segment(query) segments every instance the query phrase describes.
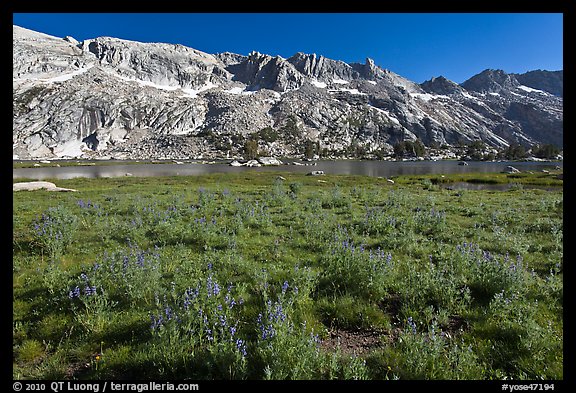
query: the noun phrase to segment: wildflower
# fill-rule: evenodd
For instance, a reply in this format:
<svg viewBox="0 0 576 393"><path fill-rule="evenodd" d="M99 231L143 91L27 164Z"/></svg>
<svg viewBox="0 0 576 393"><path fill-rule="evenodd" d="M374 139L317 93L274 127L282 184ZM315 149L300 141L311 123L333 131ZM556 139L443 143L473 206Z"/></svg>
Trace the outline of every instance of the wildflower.
<svg viewBox="0 0 576 393"><path fill-rule="evenodd" d="M137 254L137 259L136 264L141 267L144 267L144 251L142 251Z"/></svg>
<svg viewBox="0 0 576 393"><path fill-rule="evenodd" d="M319 335L312 332L310 332L310 337L311 341L317 345L319 345L321 340L319 339Z"/></svg>
<svg viewBox="0 0 576 393"><path fill-rule="evenodd" d="M207 286L208 296L217 296L220 292L220 287L218 283L214 281L212 276L211 273L207 279Z"/></svg>
<svg viewBox="0 0 576 393"><path fill-rule="evenodd" d="M172 309L168 306L166 306L164 311L165 311L166 316L168 320L171 320L173 316L173 314Z"/></svg>
<svg viewBox="0 0 576 393"><path fill-rule="evenodd" d="M283 285L282 286L282 294L285 294L287 290L289 285L288 282L289 281L284 281Z"/></svg>
<svg viewBox="0 0 576 393"><path fill-rule="evenodd" d="M151 329L154 330L158 329L159 328L163 325L164 320L162 315L159 315L157 319L154 315L150 315L151 321Z"/></svg>
<svg viewBox="0 0 576 393"><path fill-rule="evenodd" d="M408 324L411 328L413 334L416 334L416 326L415 321L414 323L412 316L408 317Z"/></svg>
<svg viewBox="0 0 576 393"><path fill-rule="evenodd" d="M219 316L220 325L221 323L222 327L226 327L227 325L227 319L225 315L219 315L218 318Z"/></svg>
<svg viewBox="0 0 576 393"><path fill-rule="evenodd" d="M244 340L238 338L235 343L238 350L241 352L243 358L247 356L246 345L244 341Z"/></svg>
<svg viewBox="0 0 576 393"><path fill-rule="evenodd" d="M188 310L194 299L198 296L199 290L198 288L194 289L189 288L185 291L184 302L184 306L185 310Z"/></svg>
<svg viewBox="0 0 576 393"><path fill-rule="evenodd" d="M68 297L71 299L76 298L80 296L80 289L77 285L73 290L69 291Z"/></svg>
<svg viewBox="0 0 576 393"><path fill-rule="evenodd" d="M274 321L278 321L279 320L283 322L286 319L286 315L283 310L281 303L277 303L273 315L272 313L272 317Z"/></svg>
<svg viewBox="0 0 576 393"><path fill-rule="evenodd" d="M87 296L91 296L96 294L96 287L94 286L86 286L84 290L84 294Z"/></svg>

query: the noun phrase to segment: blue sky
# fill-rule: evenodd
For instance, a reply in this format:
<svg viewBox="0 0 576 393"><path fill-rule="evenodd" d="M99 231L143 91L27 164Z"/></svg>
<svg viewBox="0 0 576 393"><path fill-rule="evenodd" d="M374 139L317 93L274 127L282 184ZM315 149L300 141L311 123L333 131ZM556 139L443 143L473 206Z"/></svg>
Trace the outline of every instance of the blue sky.
<svg viewBox="0 0 576 393"><path fill-rule="evenodd" d="M231 52L245 55L254 50L259 52L288 58L297 52L311 53L346 62L364 62L368 56L378 65L418 83L440 75L459 83L488 68L501 69L509 73L522 73L534 69L557 70L563 69L563 14L559 13L275 13L126 13L119 14L79 13L38 13L32 14L14 13L13 23L22 27L61 37L69 35L80 41L101 36L108 36L144 42L179 43L208 53Z"/></svg>

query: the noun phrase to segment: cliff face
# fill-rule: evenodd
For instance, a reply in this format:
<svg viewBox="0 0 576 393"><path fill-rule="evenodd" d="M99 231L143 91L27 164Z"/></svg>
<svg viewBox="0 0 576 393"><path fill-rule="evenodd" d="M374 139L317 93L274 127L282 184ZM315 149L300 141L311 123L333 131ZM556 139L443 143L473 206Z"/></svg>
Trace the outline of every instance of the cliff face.
<svg viewBox="0 0 576 393"><path fill-rule="evenodd" d="M231 53L209 54L179 45L135 42L102 37L80 43L70 37L62 39L13 26L13 154L21 159L67 157L163 158L220 157L241 155L244 140L261 136L264 129L268 136L260 139L260 148L271 154L287 156L301 153L305 141L312 141L329 150L345 150L353 146L362 146L367 151L390 150L397 141L421 139L424 143L452 144L477 140L500 148L512 142L525 144L552 143L562 146L563 99L557 95L558 83L543 81L547 75L557 79L558 74L542 74L536 79L489 69L460 85L439 76L419 85L392 72L378 67L368 58L364 64L349 64L314 55L298 53L287 59L253 52L246 56Z"/></svg>

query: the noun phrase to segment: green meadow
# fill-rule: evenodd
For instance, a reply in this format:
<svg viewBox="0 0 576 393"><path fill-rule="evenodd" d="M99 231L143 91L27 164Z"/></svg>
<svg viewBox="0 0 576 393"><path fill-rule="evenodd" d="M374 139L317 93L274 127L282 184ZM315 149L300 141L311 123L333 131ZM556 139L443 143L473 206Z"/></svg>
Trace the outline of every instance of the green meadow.
<svg viewBox="0 0 576 393"><path fill-rule="evenodd" d="M555 174L485 174L409 176L387 179L358 176L309 176L283 172L247 173L177 177L85 179L57 180L56 184L79 192L22 191L13 193L13 379L372 379L493 379L562 380L563 372L563 187L554 190L530 189L530 185L562 186ZM516 184L508 191L446 189L442 184L451 181Z"/></svg>

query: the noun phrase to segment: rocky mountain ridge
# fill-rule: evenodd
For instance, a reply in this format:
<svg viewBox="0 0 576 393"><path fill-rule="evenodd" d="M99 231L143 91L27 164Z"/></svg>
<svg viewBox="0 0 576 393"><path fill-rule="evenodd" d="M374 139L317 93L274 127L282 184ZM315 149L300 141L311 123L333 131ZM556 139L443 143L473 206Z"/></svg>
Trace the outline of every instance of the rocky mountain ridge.
<svg viewBox="0 0 576 393"><path fill-rule="evenodd" d="M312 143L317 154L321 151L348 155L357 150L390 153L395 142L420 140L426 145L452 145L482 140L486 145L501 148L513 142L528 146L539 143L562 145L563 125L562 71L509 74L499 70L486 70L460 85L440 76L420 85L376 65L373 60L349 64L314 54L297 53L288 59L254 52L246 56L232 53L209 54L180 45L128 41L110 37L101 37L80 42L71 37L59 38L13 26L13 155L19 159L96 158L140 159L235 158L244 156L246 140L255 139L262 154L278 156L299 156Z"/></svg>

